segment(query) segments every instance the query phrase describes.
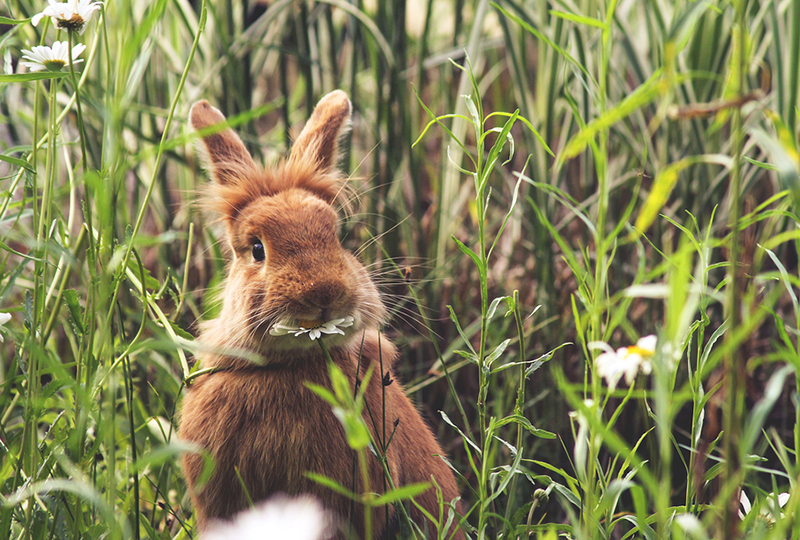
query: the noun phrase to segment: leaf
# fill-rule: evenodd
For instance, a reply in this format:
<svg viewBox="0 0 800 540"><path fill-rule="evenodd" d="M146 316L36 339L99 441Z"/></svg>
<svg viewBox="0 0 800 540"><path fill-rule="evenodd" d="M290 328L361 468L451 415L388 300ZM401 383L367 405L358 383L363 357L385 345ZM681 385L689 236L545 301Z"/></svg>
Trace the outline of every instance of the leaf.
<svg viewBox="0 0 800 540"><path fill-rule="evenodd" d="M556 10L550 10L549 13L553 16L581 24L601 29L605 29L607 25L598 19L593 18Z"/></svg>
<svg viewBox="0 0 800 540"><path fill-rule="evenodd" d="M502 480L499 486L495 489L488 499L482 502L484 508L489 507L490 503L498 497L505 490L512 479L519 469L519 465L522 457L522 452L517 452L515 448L513 453L515 458L508 472ZM496 436L495 438L510 447L512 446Z"/></svg>
<svg viewBox="0 0 800 540"><path fill-rule="evenodd" d="M346 410L340 407L333 407L333 414L338 418L345 430L346 437L349 447L355 450L361 450L367 447L371 441L370 435L363 418L358 411L350 410Z"/></svg>
<svg viewBox="0 0 800 540"><path fill-rule="evenodd" d="M439 411L441 416L445 422L458 431L464 440L476 450L479 455L481 454L480 448L459 428L454 424L447 414L443 411Z"/></svg>
<svg viewBox="0 0 800 540"><path fill-rule="evenodd" d="M0 155L0 161L4 161L8 163L12 164L25 169L31 172L35 172L33 166L27 161L23 159L13 157L4 155Z"/></svg>
<svg viewBox="0 0 800 540"><path fill-rule="evenodd" d="M636 230L630 234L634 239L647 230L661 210L666 204L673 189L677 183L680 172L689 166L701 163L711 163L730 168L732 164L731 157L720 154L706 154L684 158L671 164L657 174L653 182L650 193L637 218L634 226Z"/></svg>
<svg viewBox="0 0 800 540"><path fill-rule="evenodd" d="M689 3L689 7L684 13L676 14L673 18L673 25L670 29L667 43L665 45L665 51L669 51L674 56L685 48L691 38L695 36L697 22L704 13L706 9L713 8L710 2L702 1ZM667 59L672 62L672 57Z"/></svg>
<svg viewBox="0 0 800 540"><path fill-rule="evenodd" d="M800 201L800 158L793 134L776 114L764 112L772 120L777 136L773 136L762 130L757 128L748 129L748 133L753 137L757 144L769 154L771 161L778 173L778 181L781 188L789 190L796 204Z"/></svg>
<svg viewBox="0 0 800 540"><path fill-rule="evenodd" d="M510 144L510 151L509 160L513 157L514 151L514 140L510 133L510 131L515 123L519 115L519 108L508 119L499 133L496 140L487 157L483 172L483 177L479 183L478 191L482 192L488 180L489 174L493 168L507 142ZM488 132L494 132L498 130L491 130Z"/></svg>
<svg viewBox="0 0 800 540"><path fill-rule="evenodd" d="M11 25L15 25L24 24L30 22L31 18L25 19L14 19L4 16L0 16L0 24Z"/></svg>
<svg viewBox="0 0 800 540"><path fill-rule="evenodd" d="M552 359L556 351L564 347L569 346L574 344L571 342L564 342L531 362L531 364L525 371L525 378L527 379L530 375L541 367L545 363Z"/></svg>
<svg viewBox="0 0 800 540"><path fill-rule="evenodd" d="M516 423L520 425L535 436L546 439L555 439L556 435L548 431L540 429L534 427L527 418L519 414L512 414L498 421L497 420L496 428L511 423Z"/></svg>
<svg viewBox="0 0 800 540"><path fill-rule="evenodd" d="M500 343L486 358L484 363L489 367L491 367L492 363L503 354L511 340L510 338Z"/></svg>
<svg viewBox="0 0 800 540"><path fill-rule="evenodd" d="M483 267L482 262L478 255L471 249L460 241L455 235L451 235L451 237L456 243L461 251L465 254L469 256L476 265L480 271Z"/></svg>
<svg viewBox="0 0 800 540"><path fill-rule="evenodd" d="M179 326L174 321L169 321L171 327L175 334L180 337L188 341L194 341L194 336Z"/></svg>
<svg viewBox="0 0 800 540"><path fill-rule="evenodd" d="M442 126L449 134L451 139L456 140L452 134L441 122L442 120L447 119L456 119L456 118L469 121L470 119L463 115L449 114L438 116L433 118L435 119L429 121L416 140L411 144L413 149L421 140L427 132L434 124L438 124ZM417 94L417 99L420 99ZM464 148L465 152L466 150L465 146ZM430 111L428 111L431 115Z"/></svg>
<svg viewBox="0 0 800 540"><path fill-rule="evenodd" d="M307 381L303 384L309 389L327 402L332 406L338 406L338 401L335 395L325 387Z"/></svg>
<svg viewBox="0 0 800 540"><path fill-rule="evenodd" d="M467 108L472 118L472 122L476 127L480 126L481 122L481 118L479 113L471 96L469 95L464 95L463 98L465 99Z"/></svg>
<svg viewBox="0 0 800 540"><path fill-rule="evenodd" d="M69 289L64 292L63 298L66 302L70 315L71 319L79 334L84 334L85 330L82 321L82 310L78 298L77 291L73 289Z"/></svg>
<svg viewBox="0 0 800 540"><path fill-rule="evenodd" d="M659 70L615 106L607 110L600 116L588 124L575 135L564 148L558 159L559 163L563 164L563 162L576 156L596 137L599 132L608 129L615 124L633 113L667 91L668 83L662 76L661 70Z"/></svg>
<svg viewBox="0 0 800 540"><path fill-rule="evenodd" d="M508 11L495 2L491 2L492 6L508 18L518 24L524 29L546 44L553 49L576 68L580 70L588 80L593 80L592 76L583 64L571 56L567 51L560 47L546 36L534 28L524 20Z"/></svg>
<svg viewBox="0 0 800 540"><path fill-rule="evenodd" d="M338 405L345 405L353 402L352 395L352 390L349 382L346 376L342 373L341 369L332 362L329 362L329 374L331 382L331 386L336 397Z"/></svg>
<svg viewBox="0 0 800 540"><path fill-rule="evenodd" d="M513 310L513 298L506 296L502 296L494 299L491 303L487 311L487 315L486 317L487 321L492 319L500 302L505 300L509 308L509 312Z"/></svg>
<svg viewBox="0 0 800 540"><path fill-rule="evenodd" d="M4 74L0 75L0 83L8 83L27 82L60 78L68 74L65 72L41 71L40 72L13 74Z"/></svg>
<svg viewBox="0 0 800 540"><path fill-rule="evenodd" d="M767 249L759 245L763 249L765 250L772 261L778 269L781 276L781 280L789 295L793 306L795 316L795 320L800 320L800 304L792 286L789 275L785 267L777 256L769 249Z"/></svg>
<svg viewBox="0 0 800 540"><path fill-rule="evenodd" d="M171 441L163 446L159 446L139 457L137 461L131 464L131 470L138 472L144 471L151 467L155 467L166 462L173 462L177 456L183 453L192 453L200 451L200 447L196 444L184 441Z"/></svg>
<svg viewBox="0 0 800 540"><path fill-rule="evenodd" d="M410 484L389 491L372 500L370 504L372 506L382 506L387 504L391 504L398 501L411 499L416 496L430 489L431 484L426 482Z"/></svg>
<svg viewBox="0 0 800 540"><path fill-rule="evenodd" d="M453 353L458 355L474 364L479 363L476 354L468 351L458 350L454 350Z"/></svg>
<svg viewBox="0 0 800 540"><path fill-rule="evenodd" d="M786 379L788 375L794 372L794 367L790 365L785 365L777 370L770 378L764 390L762 399L753 406L750 416L747 420L742 437L741 445L745 453L751 452L754 448L759 435L769 414L778 398L781 396Z"/></svg>
<svg viewBox="0 0 800 540"><path fill-rule="evenodd" d="M469 339L465 334L451 305L446 306L449 310L450 318L454 323L459 334L467 346L470 350L477 363L477 353L474 349Z"/></svg>
<svg viewBox="0 0 800 540"><path fill-rule="evenodd" d="M644 493L644 489L639 485L634 485L630 487L629 491L634 504L635 513L637 518L637 525L641 534L648 540L655 537L654 532L647 522L647 519L649 515L646 497Z"/></svg>
<svg viewBox="0 0 800 540"><path fill-rule="evenodd" d="M566 487L558 483L554 483L554 489L563 497L574 506L577 508L583 508L580 499L571 491Z"/></svg>
<svg viewBox="0 0 800 540"><path fill-rule="evenodd" d="M537 139L547 153L551 156L555 157L555 155L546 143L544 139L534 127L529 120L528 120L523 116L517 116L517 120L523 122ZM486 120L494 116L502 116L507 117L511 116L511 113L504 112L500 111L496 111L491 113L486 116Z"/></svg>
<svg viewBox="0 0 800 540"><path fill-rule="evenodd" d="M359 500L358 495L352 492L334 480L326 476L311 472L306 472L304 476L348 498L355 500Z"/></svg>
<svg viewBox="0 0 800 540"><path fill-rule="evenodd" d="M8 246L0 240L0 248L20 257L31 261L48 263L49 264L46 260L28 255L17 251Z"/></svg>

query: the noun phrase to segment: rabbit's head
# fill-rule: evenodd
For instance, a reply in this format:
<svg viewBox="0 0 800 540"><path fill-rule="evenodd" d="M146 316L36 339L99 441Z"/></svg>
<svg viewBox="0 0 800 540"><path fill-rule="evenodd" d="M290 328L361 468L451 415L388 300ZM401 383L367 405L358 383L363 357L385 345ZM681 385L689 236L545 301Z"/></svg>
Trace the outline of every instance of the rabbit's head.
<svg viewBox="0 0 800 540"><path fill-rule="evenodd" d="M240 139L230 128L219 129L212 127L225 121L224 116L205 101L196 102L190 113L191 126L201 134L201 150L213 181L209 187L205 202L225 222L228 241L232 254L220 318L205 324L202 339L218 347L243 348L257 352L269 361L298 349L318 346L310 337L330 330L324 341L330 347L341 346L380 326L386 313L376 288L365 269L352 254L342 248L338 238L338 215L332 206L345 181L336 168L339 137L349 126L352 105L344 92L334 91L321 99L285 161L276 167L265 170L256 164Z"/></svg>

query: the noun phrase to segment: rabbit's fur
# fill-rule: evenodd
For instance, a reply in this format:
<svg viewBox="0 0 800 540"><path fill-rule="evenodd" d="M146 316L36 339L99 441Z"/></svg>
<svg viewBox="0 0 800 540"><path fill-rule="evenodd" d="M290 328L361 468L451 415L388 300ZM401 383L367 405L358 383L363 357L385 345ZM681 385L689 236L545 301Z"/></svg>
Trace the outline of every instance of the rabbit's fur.
<svg viewBox="0 0 800 540"><path fill-rule="evenodd" d="M354 324L342 334L322 337L334 361L354 389L371 365L375 370L366 390L365 418L373 436L394 433L386 457L394 486L436 480L446 503L459 497L454 476L439 456L444 453L397 381L385 387L382 380L397 352L379 331L386 314L378 292L364 267L338 243L338 217L332 205L345 180L336 172L337 146L341 132L349 127L351 104L345 93L335 90L320 101L285 162L270 171L257 166L237 135L230 129L201 131L226 119L204 100L194 104L189 117L193 128L201 132L205 162L213 179L204 202L222 217L232 254L220 317L202 325L200 339L207 351L199 356L204 367L218 367L218 371L198 377L190 386L182 404L178 435L208 452L215 464L212 475L203 483L204 458L202 453L186 453L183 462L200 531L213 519L228 519L248 506L247 494L256 502L278 494L313 494L337 517L345 531L350 525L359 538L364 538L364 508L305 476L306 471L321 474L358 493L365 491L359 474L354 474L354 454L347 444L342 426L327 403L306 387L306 382L330 388L327 361L317 343L306 336L270 335L270 330L278 321L324 321L351 316ZM388 530L397 519L393 508L373 511L374 537L389 536ZM386 490L383 468L369 450L369 490L380 493ZM415 498L426 511L440 520L435 487ZM413 504L409 515L424 531L436 529ZM259 364L244 358L243 350L259 358Z"/></svg>

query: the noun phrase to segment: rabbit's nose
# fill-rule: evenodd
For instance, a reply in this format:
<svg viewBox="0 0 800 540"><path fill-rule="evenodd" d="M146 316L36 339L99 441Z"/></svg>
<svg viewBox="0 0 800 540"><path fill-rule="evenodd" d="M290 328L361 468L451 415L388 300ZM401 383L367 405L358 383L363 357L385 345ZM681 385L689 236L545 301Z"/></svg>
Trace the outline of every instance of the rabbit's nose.
<svg viewBox="0 0 800 540"><path fill-rule="evenodd" d="M305 299L316 307L324 310L333 306L345 295L345 288L343 284L336 281L327 280L311 282L305 292Z"/></svg>

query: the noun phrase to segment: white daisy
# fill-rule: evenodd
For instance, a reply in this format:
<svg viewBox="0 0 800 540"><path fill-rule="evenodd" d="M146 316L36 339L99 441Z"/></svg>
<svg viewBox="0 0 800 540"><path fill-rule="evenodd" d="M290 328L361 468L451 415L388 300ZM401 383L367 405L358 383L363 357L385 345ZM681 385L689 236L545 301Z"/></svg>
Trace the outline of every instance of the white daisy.
<svg viewBox="0 0 800 540"><path fill-rule="evenodd" d="M202 537L206 540L259 540L265 538L279 538L283 540L322 540L330 538L335 530L332 517L327 513L319 502L308 496L291 499L278 496L236 515L231 522L213 521Z"/></svg>
<svg viewBox="0 0 800 540"><path fill-rule="evenodd" d="M269 331L270 335L277 336L292 334L296 337L307 333L311 340L315 340L323 334L335 334L346 335L342 328L351 327L354 323L354 319L351 315L343 318L339 318L324 322L318 319L314 320L298 320L293 324L288 320L284 320L275 324Z"/></svg>
<svg viewBox="0 0 800 540"><path fill-rule="evenodd" d="M774 524L779 514L782 519L783 513L779 510L784 507L790 498L790 493L781 493L777 495L778 509L775 508L775 494L770 493L766 500L766 508L763 504L759 508L759 516ZM742 521L752 510L751 504L743 489L740 493L740 502L741 508L738 513Z"/></svg>
<svg viewBox="0 0 800 540"><path fill-rule="evenodd" d="M8 313L0 313L0 327L1 327L11 320L12 316ZM2 334L0 334L0 343L4 342L4 339Z"/></svg>
<svg viewBox="0 0 800 540"><path fill-rule="evenodd" d="M51 47L45 46L36 46L29 50L22 50L24 58L29 61L20 62L26 66L33 72L46 70L53 71L59 71L68 64L70 59L69 48L69 43L66 41L61 42L57 41ZM87 47L82 44L77 44L72 49L72 57L74 64L82 62L82 59L76 59Z"/></svg>
<svg viewBox="0 0 800 540"><path fill-rule="evenodd" d="M67 0L67 2L60 3L53 0L48 0L49 5L40 13L34 16L31 21L34 26L37 26L43 17L48 16L52 19L54 24L59 28L76 31L80 34L84 33L86 25L92 18L95 12L101 9L104 2L87 0Z"/></svg>
<svg viewBox="0 0 800 540"><path fill-rule="evenodd" d="M639 339L635 345L620 348L615 351L605 342L596 341L588 344L589 349L601 349L605 351L595 359L595 364L598 375L606 379L609 390L613 391L619 381L624 375L626 383L630 385L640 371L646 375L651 373L652 367L649 359L655 355L657 338L654 334Z"/></svg>
<svg viewBox="0 0 800 540"><path fill-rule="evenodd" d="M589 435L589 422L584 412L580 411L571 411L568 416L578 423L578 431L575 435L574 458L575 467L580 477L585 477L587 470ZM594 401L586 398L583 402L587 412L592 413L594 406Z"/></svg>

